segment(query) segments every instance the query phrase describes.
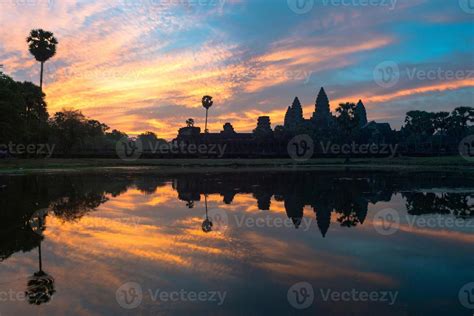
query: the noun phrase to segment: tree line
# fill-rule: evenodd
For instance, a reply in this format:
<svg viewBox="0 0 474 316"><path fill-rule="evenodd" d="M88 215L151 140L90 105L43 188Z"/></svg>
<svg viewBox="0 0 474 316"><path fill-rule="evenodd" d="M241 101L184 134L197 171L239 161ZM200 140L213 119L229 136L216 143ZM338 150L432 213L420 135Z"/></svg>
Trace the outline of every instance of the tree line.
<svg viewBox="0 0 474 316"><path fill-rule="evenodd" d="M18 82L0 71L0 144L5 145L10 143L31 144L51 144L55 146L55 152L64 155L80 154L97 155L113 152L118 141L129 136L124 132L114 129L99 121L88 118L79 110L65 109L50 116L42 87L43 83L44 63L55 55L58 41L51 32L39 29L31 31L26 40L29 51L40 64L40 87L30 82ZM403 126L400 131L391 130L388 125L376 124L363 129L361 121L367 122L365 110L363 115L366 119L362 119L355 103L341 103L337 109L332 121L323 130L305 122L292 131L281 125L272 130L269 117L260 117L253 135L256 142L286 141L295 135L308 134L316 141L328 141L340 143L396 143L415 147L421 144L436 143L439 151L451 152L463 137L473 134L474 108L465 106L456 108L451 112L440 112L412 111L408 112ZM157 137L152 131L138 135L145 147L166 141ZM208 133L207 125L208 113L214 102L212 96L204 96L201 103L206 110L206 124L204 132ZM194 126L194 120L189 118L186 122L188 127ZM227 122L227 131L233 131L233 127Z"/></svg>

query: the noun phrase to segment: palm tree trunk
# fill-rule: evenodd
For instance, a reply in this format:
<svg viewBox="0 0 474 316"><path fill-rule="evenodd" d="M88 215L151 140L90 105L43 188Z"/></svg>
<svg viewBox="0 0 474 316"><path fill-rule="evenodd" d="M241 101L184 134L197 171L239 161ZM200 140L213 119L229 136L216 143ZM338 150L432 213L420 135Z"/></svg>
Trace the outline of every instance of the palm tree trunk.
<svg viewBox="0 0 474 316"><path fill-rule="evenodd" d="M41 245L41 241L38 248L39 250L38 249L39 255L39 272L40 272L44 271L42 269L42 258Z"/></svg>
<svg viewBox="0 0 474 316"><path fill-rule="evenodd" d="M42 91L43 84L43 74L44 66L44 62L41 62L41 66L40 79L40 87L42 93L43 89Z"/></svg>

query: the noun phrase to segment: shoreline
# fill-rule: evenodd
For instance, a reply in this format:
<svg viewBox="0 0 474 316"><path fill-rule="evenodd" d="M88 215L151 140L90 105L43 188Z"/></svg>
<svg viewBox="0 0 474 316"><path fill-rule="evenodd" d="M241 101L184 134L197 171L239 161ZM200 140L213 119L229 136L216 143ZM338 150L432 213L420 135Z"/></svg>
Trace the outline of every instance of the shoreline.
<svg viewBox="0 0 474 316"><path fill-rule="evenodd" d="M243 170L263 171L268 170L333 170L348 169L387 171L445 171L474 173L474 161L470 162L457 155L450 157L428 157L418 158L408 157L386 158L355 158L346 163L344 158L330 158L312 159L301 163L290 159L142 159L132 162L128 162L117 159L48 159L44 160L36 159L8 159L0 160L0 175L11 174L24 174L58 172L111 171L127 171L131 172L144 171L169 173L174 172L219 172Z"/></svg>

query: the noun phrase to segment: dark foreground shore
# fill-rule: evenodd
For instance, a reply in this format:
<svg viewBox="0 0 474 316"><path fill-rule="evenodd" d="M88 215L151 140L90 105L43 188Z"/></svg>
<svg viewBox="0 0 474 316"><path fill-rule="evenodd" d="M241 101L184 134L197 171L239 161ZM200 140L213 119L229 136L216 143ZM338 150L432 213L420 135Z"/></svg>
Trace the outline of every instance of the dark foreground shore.
<svg viewBox="0 0 474 316"><path fill-rule="evenodd" d="M40 172L79 171L99 169L128 169L132 170L152 169L156 171L176 172L180 171L191 172L201 172L233 170L242 168L247 169L289 169L293 168L304 169L330 169L351 168L397 170L417 170L460 171L474 173L474 161L469 161L459 156L451 157L431 157L415 158L411 157L351 159L347 161L343 159L313 159L302 162L297 162L290 159L142 159L135 161L125 161L118 159L12 159L0 160L0 173L33 173Z"/></svg>

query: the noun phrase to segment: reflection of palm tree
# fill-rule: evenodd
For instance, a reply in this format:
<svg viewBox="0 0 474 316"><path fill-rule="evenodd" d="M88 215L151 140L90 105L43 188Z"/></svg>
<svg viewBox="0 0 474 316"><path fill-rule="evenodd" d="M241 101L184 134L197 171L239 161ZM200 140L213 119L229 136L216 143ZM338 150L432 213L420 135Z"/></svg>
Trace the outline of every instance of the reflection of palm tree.
<svg viewBox="0 0 474 316"><path fill-rule="evenodd" d="M31 31L27 41L29 48L30 53L34 56L37 61L41 63L40 81L40 85L41 91L43 84L43 75L44 63L56 54L56 46L58 43L57 39L54 37L53 33L41 29L37 29Z"/></svg>
<svg viewBox="0 0 474 316"><path fill-rule="evenodd" d="M35 273L32 277L30 277L27 284L27 288L26 295L29 303L33 305L40 305L44 303L48 303L51 299L55 292L54 283L54 278L43 271L42 266L41 241L38 248L39 250L39 271Z"/></svg>
<svg viewBox="0 0 474 316"><path fill-rule="evenodd" d="M205 133L207 133L209 132L207 127L208 123L208 114L209 108L211 108L213 104L212 97L210 96L204 96L202 99L202 104L203 106L206 110L205 130Z"/></svg>
<svg viewBox="0 0 474 316"><path fill-rule="evenodd" d="M54 278L43 271L42 259L41 240L38 246L39 271L29 278L27 285L27 289L25 293L29 303L33 305L40 305L44 303L48 303L51 299L55 292L54 285ZM36 212L30 221L30 225L35 233L42 235L44 229L45 219L47 215L47 210L43 210Z"/></svg>
<svg viewBox="0 0 474 316"><path fill-rule="evenodd" d="M206 219L203 221L202 226L202 230L206 233L208 233L212 231L213 224L211 220L209 219L208 214L207 193L206 195L205 193L205 201Z"/></svg>

